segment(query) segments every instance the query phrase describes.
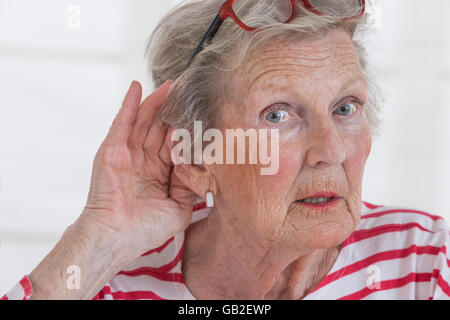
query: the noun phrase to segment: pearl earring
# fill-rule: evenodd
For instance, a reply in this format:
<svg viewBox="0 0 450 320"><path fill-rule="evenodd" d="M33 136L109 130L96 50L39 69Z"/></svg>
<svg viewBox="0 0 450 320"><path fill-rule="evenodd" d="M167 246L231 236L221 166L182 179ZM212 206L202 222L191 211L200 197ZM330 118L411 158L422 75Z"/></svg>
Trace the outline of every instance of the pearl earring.
<svg viewBox="0 0 450 320"><path fill-rule="evenodd" d="M206 205L208 208L212 208L214 205L213 193L211 192L207 192L206 195Z"/></svg>

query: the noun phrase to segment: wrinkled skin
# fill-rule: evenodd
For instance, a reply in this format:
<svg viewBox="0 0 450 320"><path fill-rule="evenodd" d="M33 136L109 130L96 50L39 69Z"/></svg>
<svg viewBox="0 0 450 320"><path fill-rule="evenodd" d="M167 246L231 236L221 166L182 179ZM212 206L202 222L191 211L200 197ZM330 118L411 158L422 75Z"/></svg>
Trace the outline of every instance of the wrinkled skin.
<svg viewBox="0 0 450 320"><path fill-rule="evenodd" d="M186 244L183 260L183 273L188 287L198 299L300 299L310 292L329 271L337 258L340 244L351 234L359 222L361 206L361 192L364 167L371 149L371 136L366 115L367 86L353 43L345 31L338 29L324 34L287 43L271 44L247 59L231 79L232 93L228 102L220 111L218 128L256 128L279 129L280 141L279 173L271 176L260 175L260 165L206 165L201 169L185 165L179 171L190 189L203 197L207 191L213 191L215 203L209 218L190 226L186 233ZM336 193L340 198L334 207L327 210L315 210L295 202L323 191ZM266 109L274 104L282 107L285 120L280 123L271 123L265 116L274 109ZM336 114L335 110L344 102L354 103L357 110L349 115Z"/></svg>

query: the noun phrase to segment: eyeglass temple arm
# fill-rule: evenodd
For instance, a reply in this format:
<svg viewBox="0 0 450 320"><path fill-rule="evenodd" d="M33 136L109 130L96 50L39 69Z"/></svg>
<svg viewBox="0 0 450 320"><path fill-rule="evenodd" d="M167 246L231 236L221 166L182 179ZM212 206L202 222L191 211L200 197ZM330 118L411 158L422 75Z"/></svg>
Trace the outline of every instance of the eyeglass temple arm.
<svg viewBox="0 0 450 320"><path fill-rule="evenodd" d="M214 20L209 27L202 39L200 43L194 52L188 63L186 67L186 69L190 66L194 59L204 48L205 43L210 40L215 36L222 25L224 21L220 16L219 13L215 18Z"/></svg>

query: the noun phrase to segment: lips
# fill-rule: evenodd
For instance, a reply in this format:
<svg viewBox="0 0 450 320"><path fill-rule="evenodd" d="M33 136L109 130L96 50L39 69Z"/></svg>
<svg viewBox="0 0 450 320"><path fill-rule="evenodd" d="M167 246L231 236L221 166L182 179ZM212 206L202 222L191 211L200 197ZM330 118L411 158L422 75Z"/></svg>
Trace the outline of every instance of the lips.
<svg viewBox="0 0 450 320"><path fill-rule="evenodd" d="M311 209L320 210L324 210L329 209L335 207L341 198L336 193L328 192L320 192L297 201L294 203L307 207Z"/></svg>
<svg viewBox="0 0 450 320"><path fill-rule="evenodd" d="M339 196L335 193L329 192L320 192L318 193L317 193L301 200L301 201L306 199L323 198L335 198Z"/></svg>

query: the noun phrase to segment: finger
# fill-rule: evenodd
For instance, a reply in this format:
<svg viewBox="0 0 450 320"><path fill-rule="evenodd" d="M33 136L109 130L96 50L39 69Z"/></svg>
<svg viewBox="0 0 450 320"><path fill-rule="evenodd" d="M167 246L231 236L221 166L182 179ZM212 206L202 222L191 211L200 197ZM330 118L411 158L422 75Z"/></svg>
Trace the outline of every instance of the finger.
<svg viewBox="0 0 450 320"><path fill-rule="evenodd" d="M168 128L168 126L162 120L158 119L151 126L148 132L143 145L143 149L146 157L148 158L157 157L164 143Z"/></svg>
<svg viewBox="0 0 450 320"><path fill-rule="evenodd" d="M170 167L168 166L160 159L159 154L160 151L163 146L168 127L163 121L158 119L151 126L150 130L149 130L143 146L142 148L143 152L143 156L142 160L144 161L142 166L143 170L147 176L153 176L162 183L168 181L168 177L166 173ZM134 157L134 149L131 151Z"/></svg>
<svg viewBox="0 0 450 320"><path fill-rule="evenodd" d="M172 133L173 133L175 129L173 128L168 128L161 147L159 151L159 159L163 162L166 167L172 167L174 164L172 160L172 149L176 142L171 141Z"/></svg>
<svg viewBox="0 0 450 320"><path fill-rule="evenodd" d="M131 132L139 107L142 96L142 87L140 83L136 81L133 81L123 101L122 106L115 118L111 126L108 134L106 140L107 141L114 144L116 143L121 144L126 142Z"/></svg>
<svg viewBox="0 0 450 320"><path fill-rule="evenodd" d="M146 142L144 146L143 158L145 162L141 166L147 176L153 175L159 182L167 182L168 178L171 178L167 174L173 166L170 153L171 152L170 141L169 126L165 124L160 120L157 120L152 126L146 139Z"/></svg>
<svg viewBox="0 0 450 320"><path fill-rule="evenodd" d="M182 179L178 176L181 174L182 170L178 170L179 166L175 166L173 170L172 170L170 186L170 198L174 200L181 205L186 209L192 209L192 208L196 195L188 186L184 184Z"/></svg>
<svg viewBox="0 0 450 320"><path fill-rule="evenodd" d="M141 150L148 132L151 125L155 120L157 114L160 109L166 100L168 95L168 92L171 86L172 81L166 81L163 85L154 92L144 100L140 107L128 141L128 146L137 150Z"/></svg>

